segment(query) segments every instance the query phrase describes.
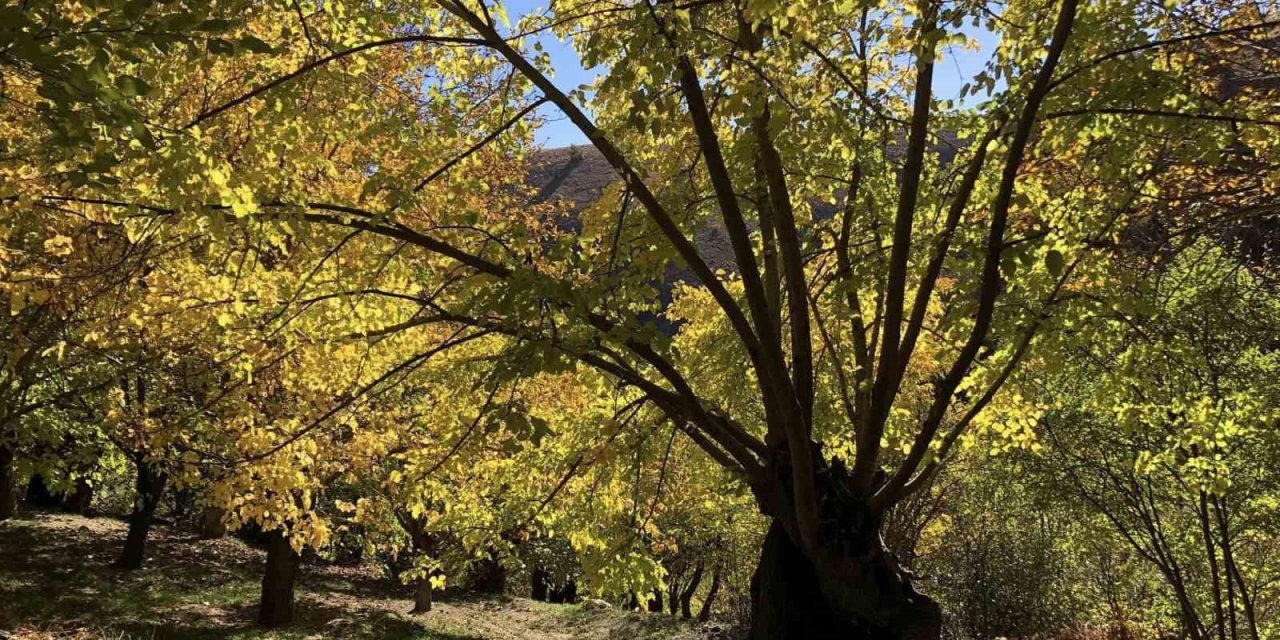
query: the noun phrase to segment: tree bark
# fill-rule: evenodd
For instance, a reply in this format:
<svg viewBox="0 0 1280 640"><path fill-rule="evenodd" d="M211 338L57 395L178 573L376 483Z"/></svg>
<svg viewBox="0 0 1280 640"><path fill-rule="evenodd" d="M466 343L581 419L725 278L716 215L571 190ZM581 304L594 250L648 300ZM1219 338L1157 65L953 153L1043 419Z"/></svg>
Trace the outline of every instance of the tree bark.
<svg viewBox="0 0 1280 640"><path fill-rule="evenodd" d="M258 623L262 627L277 628L289 625L293 621L295 605L295 584L301 557L293 548L282 530L276 529L267 533L267 555L262 584Z"/></svg>
<svg viewBox="0 0 1280 640"><path fill-rule="evenodd" d="M412 614L423 614L432 611L433 599L432 587L429 578L417 580L414 584L414 605L410 612Z"/></svg>
<svg viewBox="0 0 1280 640"><path fill-rule="evenodd" d="M14 467L14 457L13 450L8 446L0 446L0 522L12 518L16 513L17 502L16 493L16 473Z"/></svg>
<svg viewBox="0 0 1280 640"><path fill-rule="evenodd" d="M721 587L722 581L721 567L717 564L712 575L712 581L707 594L703 601L698 614L697 619L702 622L706 622L710 620L712 613L712 607Z"/></svg>
<svg viewBox="0 0 1280 640"><path fill-rule="evenodd" d="M931 599L914 591L906 574L880 543L875 528L843 536L837 545L824 536L821 561L816 563L796 545L782 525L775 520L766 537L759 564L751 582L752 618L749 640L847 640L858 638L885 640L937 640L941 631L941 610Z"/></svg>
<svg viewBox="0 0 1280 640"><path fill-rule="evenodd" d="M165 474L158 472L149 464L139 460L136 465L137 470L136 481L136 493L134 509L130 517L128 532L122 553L116 563L117 568L128 570L140 569L144 564L146 543L167 479Z"/></svg>

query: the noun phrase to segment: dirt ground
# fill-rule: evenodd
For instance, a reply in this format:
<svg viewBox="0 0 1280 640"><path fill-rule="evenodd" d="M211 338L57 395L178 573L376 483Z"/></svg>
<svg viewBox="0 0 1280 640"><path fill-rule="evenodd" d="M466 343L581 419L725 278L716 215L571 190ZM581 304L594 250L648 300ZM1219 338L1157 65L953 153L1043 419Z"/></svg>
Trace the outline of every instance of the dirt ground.
<svg viewBox="0 0 1280 640"><path fill-rule="evenodd" d="M111 567L125 536L126 524L114 519L38 513L24 519L0 522L0 640L85 640L145 638L151 640L261 638L300 639L533 640L717 640L726 634L715 624L696 627L667 616L617 611L588 611L577 605L553 605L520 598L439 597L432 612L417 617L406 614L412 605L406 589L368 569L305 563L298 584L297 623L290 629L266 632L254 626L263 553L236 539L201 540L192 534L160 526L151 532L147 564L141 571L123 572Z"/></svg>

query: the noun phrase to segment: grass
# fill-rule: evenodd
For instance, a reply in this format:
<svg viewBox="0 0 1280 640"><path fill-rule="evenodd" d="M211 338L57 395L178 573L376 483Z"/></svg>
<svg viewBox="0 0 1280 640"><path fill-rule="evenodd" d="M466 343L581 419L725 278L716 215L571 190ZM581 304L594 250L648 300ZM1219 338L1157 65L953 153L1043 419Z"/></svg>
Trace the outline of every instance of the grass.
<svg viewBox="0 0 1280 640"><path fill-rule="evenodd" d="M125 535L124 523L106 518L91 519L60 514L36 514L31 519L0 522L0 638L28 640L236 640L241 639L324 640L719 640L668 616L615 611L589 611L575 605L555 605L518 598L441 597L433 611L421 617L405 614L411 605L407 591L367 570L351 567L305 565L299 581L296 624L288 629L267 631L254 626L263 553L232 538L210 541L162 527L153 530L145 568L128 573L111 567Z"/></svg>

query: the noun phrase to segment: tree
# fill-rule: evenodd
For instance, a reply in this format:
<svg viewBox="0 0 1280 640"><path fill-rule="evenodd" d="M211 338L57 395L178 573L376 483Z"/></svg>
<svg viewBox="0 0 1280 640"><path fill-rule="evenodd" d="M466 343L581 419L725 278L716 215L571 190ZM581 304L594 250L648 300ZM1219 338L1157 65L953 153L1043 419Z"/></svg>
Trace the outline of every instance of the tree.
<svg viewBox="0 0 1280 640"><path fill-rule="evenodd" d="M1261 16L1208 2L1155 7L1140 3L967 5L923 3L565 3L508 29L500 9L481 2L442 0L423 8L335 3L300 29L322 24L331 54L307 49L297 27L264 20L243 27L284 52L215 67L230 78L210 101L182 95L172 78L190 67L170 59L146 71L179 96L171 109L156 94L140 105L173 127L118 174L147 185L75 189L37 196L42 203L71 201L220 229L230 217L251 233L285 243L306 223L336 226L424 254L396 304L418 305L426 323L506 335L533 374L571 359L630 387L750 490L771 523L754 582L753 638L937 637L941 613L879 541L885 513L928 483L960 438L1022 364L1037 338L1069 324L1077 289L1107 282L1105 251L1155 177L1238 146L1260 153L1274 146L1266 94L1246 93L1224 99L1204 84L1199 41L1247 39L1271 27ZM579 236L557 235L502 166L516 166L529 137L520 119L550 102L586 135L623 180L612 199L582 216ZM709 300L697 328L724 334L709 370L690 368L700 354L681 353L653 319L663 311L671 262ZM933 96L936 61L973 21L1000 37L1001 46L966 90L986 95L977 105L954 105ZM585 110L581 93L560 90L522 35L552 30L573 37L586 63L608 66ZM310 155L281 161L303 139L328 135L387 143L372 153L333 144L336 161ZM693 237L708 227L728 238L732 257L719 273ZM730 404L704 381L719 376L740 391ZM341 11L359 12L362 22L329 20ZM304 180L337 173L346 181Z"/></svg>
<svg viewBox="0 0 1280 640"><path fill-rule="evenodd" d="M1092 339L1075 344L1065 360L1074 366L1070 373L1050 378L1049 388L1061 399L1047 422L1054 446L1065 461L1050 470L1128 546L1159 573L1172 595L1172 604L1185 634L1193 638L1262 637L1257 606L1270 572L1256 560L1274 553L1278 532L1273 515L1280 479L1273 469L1278 449L1274 337L1280 308L1265 273L1241 263L1243 256L1215 241L1203 239L1163 259L1134 286L1141 287L1140 304L1110 309L1081 327Z"/></svg>

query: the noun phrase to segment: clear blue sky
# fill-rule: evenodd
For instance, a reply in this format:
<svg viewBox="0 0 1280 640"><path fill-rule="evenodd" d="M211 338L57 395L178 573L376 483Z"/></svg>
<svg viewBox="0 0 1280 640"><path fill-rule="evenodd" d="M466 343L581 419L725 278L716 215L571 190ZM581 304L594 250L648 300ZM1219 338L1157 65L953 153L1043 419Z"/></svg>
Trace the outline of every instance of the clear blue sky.
<svg viewBox="0 0 1280 640"><path fill-rule="evenodd" d="M981 70L996 44L996 37L988 32L979 30L972 34L983 46L977 53L956 48L944 52L944 59L935 69L935 94L943 99L957 97L961 86ZM561 42L550 34L539 37L543 48L550 55L555 73L554 80L559 87L567 91L583 84L590 84L603 69L584 69L578 55L567 42ZM574 144L586 144L586 138L552 106L543 106L539 113L548 120L539 131L538 140L550 147L559 147ZM508 0L504 4L513 23L529 13L545 9L550 0Z"/></svg>

